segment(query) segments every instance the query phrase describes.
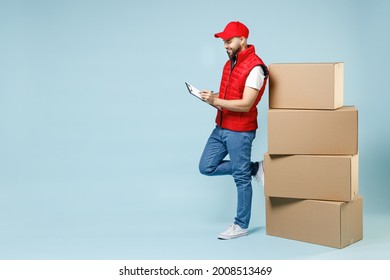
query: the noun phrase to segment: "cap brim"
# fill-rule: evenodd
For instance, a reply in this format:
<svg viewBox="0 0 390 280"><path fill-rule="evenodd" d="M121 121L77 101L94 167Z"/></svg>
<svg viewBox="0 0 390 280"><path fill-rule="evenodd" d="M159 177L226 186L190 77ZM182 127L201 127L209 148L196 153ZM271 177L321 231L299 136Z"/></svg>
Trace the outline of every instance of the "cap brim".
<svg viewBox="0 0 390 280"><path fill-rule="evenodd" d="M220 32L215 34L214 35L215 38L220 38L224 40L230 39L236 36L223 32Z"/></svg>

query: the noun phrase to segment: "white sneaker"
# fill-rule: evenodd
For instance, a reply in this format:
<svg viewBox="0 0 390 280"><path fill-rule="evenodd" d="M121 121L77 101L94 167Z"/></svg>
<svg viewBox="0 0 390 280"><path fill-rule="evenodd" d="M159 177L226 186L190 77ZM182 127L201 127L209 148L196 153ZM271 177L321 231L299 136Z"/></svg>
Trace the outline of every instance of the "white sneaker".
<svg viewBox="0 0 390 280"><path fill-rule="evenodd" d="M232 224L223 232L219 234L218 233L218 238L221 239L226 240L239 237L248 235L248 231L246 229L242 229L239 225L233 224Z"/></svg>
<svg viewBox="0 0 390 280"><path fill-rule="evenodd" d="M259 162L259 167L258 171L254 177L255 180L263 185L264 188L264 168L263 161L259 161L258 164Z"/></svg>

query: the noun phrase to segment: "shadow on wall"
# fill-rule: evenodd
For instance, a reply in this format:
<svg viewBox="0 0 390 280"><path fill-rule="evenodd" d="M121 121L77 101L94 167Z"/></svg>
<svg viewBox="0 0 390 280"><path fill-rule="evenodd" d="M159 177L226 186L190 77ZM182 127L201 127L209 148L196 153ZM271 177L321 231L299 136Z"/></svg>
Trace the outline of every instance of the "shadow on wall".
<svg viewBox="0 0 390 280"><path fill-rule="evenodd" d="M359 155L359 191L365 196L364 207L364 211L367 212L390 213L389 199L390 195L390 189L388 185L390 181L390 172L389 168L390 164L390 151L385 151L381 150L363 152L361 151Z"/></svg>

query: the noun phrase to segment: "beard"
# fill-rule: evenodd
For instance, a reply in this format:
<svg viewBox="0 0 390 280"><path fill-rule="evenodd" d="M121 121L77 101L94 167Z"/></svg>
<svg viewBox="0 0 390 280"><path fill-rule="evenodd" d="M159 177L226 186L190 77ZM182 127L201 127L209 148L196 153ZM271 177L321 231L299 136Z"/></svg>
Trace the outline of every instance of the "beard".
<svg viewBox="0 0 390 280"><path fill-rule="evenodd" d="M240 50L241 48L236 49L232 48L230 48L230 49L226 51L226 52L230 59L235 59L235 58Z"/></svg>

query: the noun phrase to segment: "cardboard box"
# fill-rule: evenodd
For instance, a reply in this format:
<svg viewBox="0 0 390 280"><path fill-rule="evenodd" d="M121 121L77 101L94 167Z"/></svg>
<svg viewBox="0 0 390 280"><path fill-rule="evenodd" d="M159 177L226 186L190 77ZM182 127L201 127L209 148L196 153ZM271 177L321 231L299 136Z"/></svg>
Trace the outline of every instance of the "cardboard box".
<svg viewBox="0 0 390 280"><path fill-rule="evenodd" d="M350 202L341 202L314 200L303 200L287 198L274 198L266 197L266 234L270 235L307 242L337 248L342 248L360 240L363 238L363 198L359 195L356 199Z"/></svg>
<svg viewBox="0 0 390 280"><path fill-rule="evenodd" d="M266 197L276 197L327 200L340 201L351 201L358 195L358 155L339 155L335 156L329 155L295 155L283 156L264 154L265 185L264 188Z"/></svg>
<svg viewBox="0 0 390 280"><path fill-rule="evenodd" d="M269 108L312 109L336 109L343 106L344 90L344 63L311 63L289 64L271 64L269 67L270 71L269 92Z"/></svg>
<svg viewBox="0 0 390 280"><path fill-rule="evenodd" d="M268 109L268 154L322 154L345 155L354 155L358 153L358 111L354 106L344 107L334 110L302 110L272 109Z"/></svg>

